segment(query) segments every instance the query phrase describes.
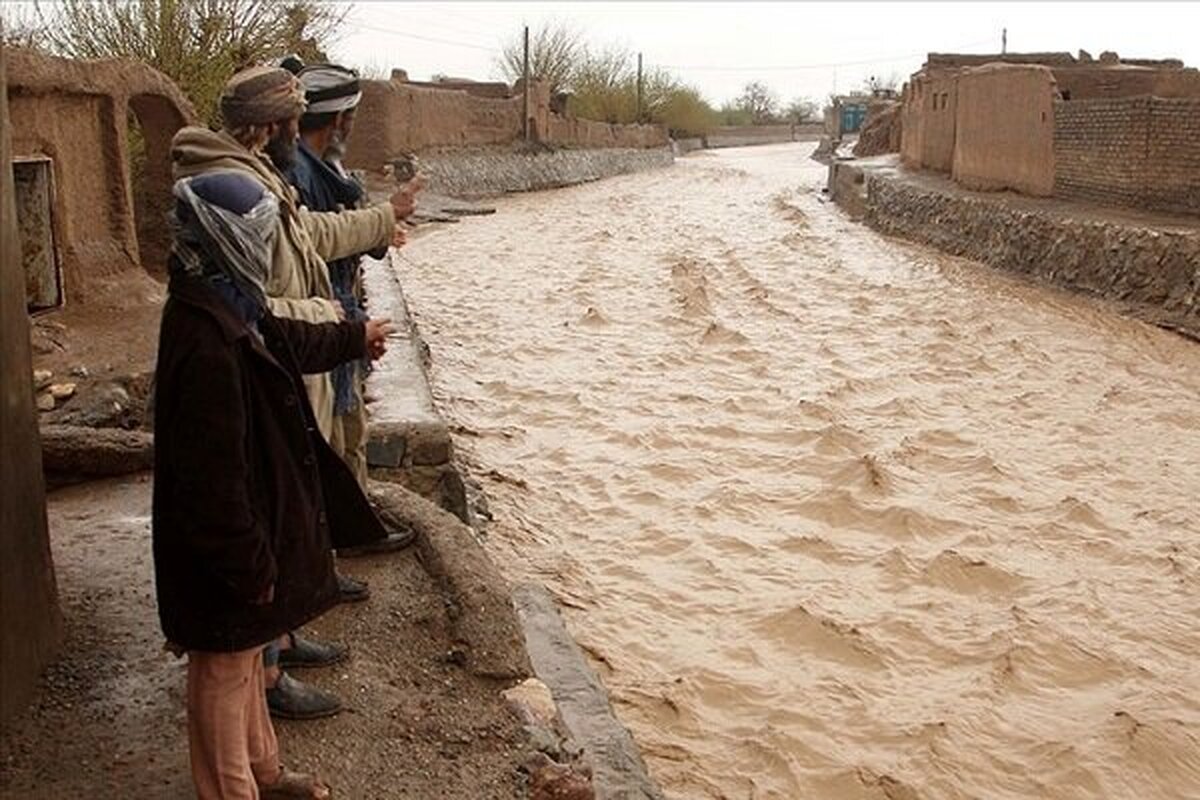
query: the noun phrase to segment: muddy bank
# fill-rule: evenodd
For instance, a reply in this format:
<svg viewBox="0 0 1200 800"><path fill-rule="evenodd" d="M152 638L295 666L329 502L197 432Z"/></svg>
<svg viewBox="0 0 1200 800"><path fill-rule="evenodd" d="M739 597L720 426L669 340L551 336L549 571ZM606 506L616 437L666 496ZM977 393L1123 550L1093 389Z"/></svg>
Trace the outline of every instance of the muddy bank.
<svg viewBox="0 0 1200 800"><path fill-rule="evenodd" d="M939 177L913 174L898 168L889 159L834 163L831 167L829 185L835 200L877 230L928 244L949 253L1103 297L1141 318L1200 338L1200 223L1179 217L1157 216L1056 201L1020 197L1005 193L986 194L966 191Z"/></svg>
<svg viewBox="0 0 1200 800"><path fill-rule="evenodd" d="M0 741L0 793L11 798L179 798L192 796L187 763L184 699L186 663L165 653L155 611L149 529L150 482L147 476L75 486L50 495L50 527L66 629L63 656L46 671L33 707L7 725ZM469 667L468 657L455 657L457 636L441 592L413 552L340 562L341 571L371 583L372 598L363 604L338 607L311 626L312 634L351 645L351 660L336 668L297 675L342 697L349 710L333 719L307 723L276 723L287 764L320 770L343 796L525 798L528 778L522 768L533 750L499 693L511 683L478 677Z"/></svg>

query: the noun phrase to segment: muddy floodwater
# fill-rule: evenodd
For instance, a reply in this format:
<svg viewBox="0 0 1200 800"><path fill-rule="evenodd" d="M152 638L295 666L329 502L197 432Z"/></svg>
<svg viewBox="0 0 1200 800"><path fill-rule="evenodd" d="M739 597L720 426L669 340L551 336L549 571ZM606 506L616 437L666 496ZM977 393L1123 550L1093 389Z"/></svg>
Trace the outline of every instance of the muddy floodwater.
<svg viewBox="0 0 1200 800"><path fill-rule="evenodd" d="M589 652L655 775L671 798L1200 798L1200 344L1116 315L1100 304L876 234L820 200L824 169L806 159L810 144L696 153L671 168L499 201L497 214L442 229L412 244L398 268L432 354L436 389L470 473L484 484L494 516L488 546L513 578L541 580L563 601L572 631Z"/></svg>

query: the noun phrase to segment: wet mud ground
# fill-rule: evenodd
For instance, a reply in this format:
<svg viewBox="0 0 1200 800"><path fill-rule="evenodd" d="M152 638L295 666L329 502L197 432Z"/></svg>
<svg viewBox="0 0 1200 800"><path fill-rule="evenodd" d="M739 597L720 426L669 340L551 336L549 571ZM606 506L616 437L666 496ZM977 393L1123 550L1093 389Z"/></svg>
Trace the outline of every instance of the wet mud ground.
<svg viewBox="0 0 1200 800"><path fill-rule="evenodd" d="M565 605L571 630L593 657L657 779L672 798L1053 798L1200 798L1200 511L1200 346L1122 315L1100 303L882 236L849 221L819 194L825 169L807 160L808 144L692 154L669 169L499 201L496 215L432 233L407 249L399 267L411 306L432 351L435 390L456 431L456 445L492 501L489 546L511 577L544 581Z"/></svg>
<svg viewBox="0 0 1200 800"><path fill-rule="evenodd" d="M66 633L62 657L48 669L32 708L6 726L0 740L0 797L16 800L184 800L195 797L188 770L185 709L186 661L165 653L154 600L150 538L150 480L144 475L66 488L50 494L49 510L52 546ZM367 602L333 609L308 630L314 636L350 644L351 660L331 669L296 672L297 677L338 694L349 710L329 720L276 723L284 763L294 769L314 770L332 785L338 798L484 798L504 800L526 796L520 768L529 755L517 721L498 695L505 686L473 677L455 664L443 600L411 552L340 561L340 570L369 581L374 595Z"/></svg>

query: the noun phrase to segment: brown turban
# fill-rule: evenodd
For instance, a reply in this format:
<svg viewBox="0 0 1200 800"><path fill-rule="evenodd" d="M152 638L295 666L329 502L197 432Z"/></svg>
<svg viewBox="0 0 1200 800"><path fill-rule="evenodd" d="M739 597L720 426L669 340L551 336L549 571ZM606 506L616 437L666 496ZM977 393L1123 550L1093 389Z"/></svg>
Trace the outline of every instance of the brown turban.
<svg viewBox="0 0 1200 800"><path fill-rule="evenodd" d="M231 129L251 125L264 125L300 116L305 108L304 92L298 80L293 74L282 68L265 66L255 66L242 71L233 76L226 85L220 100L221 113L226 127Z"/></svg>

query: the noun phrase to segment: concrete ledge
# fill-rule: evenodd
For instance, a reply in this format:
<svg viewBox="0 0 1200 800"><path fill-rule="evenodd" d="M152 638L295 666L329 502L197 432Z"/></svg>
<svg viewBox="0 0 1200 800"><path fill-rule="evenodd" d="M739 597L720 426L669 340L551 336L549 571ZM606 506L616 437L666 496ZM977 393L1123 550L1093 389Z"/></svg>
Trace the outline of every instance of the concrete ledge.
<svg viewBox="0 0 1200 800"><path fill-rule="evenodd" d="M368 407L370 422L366 452L372 477L402 485L452 512L466 523L470 519L463 481L452 463L453 447L448 427L435 408L426 372L427 351L412 320L389 254L383 259L364 258L364 282L372 316L391 318L397 329L387 353L375 366L367 381L367 395L376 398Z"/></svg>
<svg viewBox="0 0 1200 800"><path fill-rule="evenodd" d="M582 651L567 630L559 614L556 602L544 588L535 584L520 584L512 593L524 631L526 647L535 672L551 691L561 719L575 743L583 749L584 759L591 768L596 796L599 800L663 800L661 791L649 776L639 751L628 731L613 714L606 689L588 664Z"/></svg>
<svg viewBox="0 0 1200 800"><path fill-rule="evenodd" d="M1152 323L1200 339L1200 220L1116 209L1055 199L1034 198L1006 193L971 192L940 176L900 169L893 156L831 164L829 189L836 202L880 231L931 245L956 256L964 256L1004 270L1021 273L1071 289L1094 294L1119 304L1121 310Z"/></svg>
<svg viewBox="0 0 1200 800"><path fill-rule="evenodd" d="M605 149L567 149L539 152L517 152L509 150L478 150L421 155L421 171L432 191L455 196L488 196L569 186L642 170L671 166L674 157L670 146L646 149L617 148Z"/></svg>

